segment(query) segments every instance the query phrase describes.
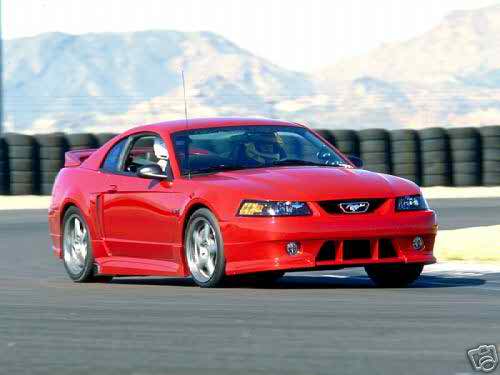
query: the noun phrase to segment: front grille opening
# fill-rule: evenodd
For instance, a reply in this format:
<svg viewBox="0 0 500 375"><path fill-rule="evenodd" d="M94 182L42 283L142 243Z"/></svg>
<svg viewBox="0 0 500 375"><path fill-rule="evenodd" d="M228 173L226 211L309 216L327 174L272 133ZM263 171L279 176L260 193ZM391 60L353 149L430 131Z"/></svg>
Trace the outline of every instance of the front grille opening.
<svg viewBox="0 0 500 375"><path fill-rule="evenodd" d="M339 200L323 201L319 201L318 203L322 209L326 211L329 214L347 214L343 211L342 211L339 205L342 203L369 202L369 207L366 213L373 213L387 200L383 199L354 199L352 200ZM352 214L356 215L356 213L349 213Z"/></svg>
<svg viewBox="0 0 500 375"><path fill-rule="evenodd" d="M334 241L327 241L325 242L324 242L320 249L316 258L316 261L331 261L335 260L335 245Z"/></svg>
<svg viewBox="0 0 500 375"><path fill-rule="evenodd" d="M397 257L397 254L395 249L391 240L387 239L382 239L380 240L379 241L379 258L390 258Z"/></svg>
<svg viewBox="0 0 500 375"><path fill-rule="evenodd" d="M371 258L371 251L370 240L345 240L344 243L344 248L343 259L345 260L360 259L364 259Z"/></svg>

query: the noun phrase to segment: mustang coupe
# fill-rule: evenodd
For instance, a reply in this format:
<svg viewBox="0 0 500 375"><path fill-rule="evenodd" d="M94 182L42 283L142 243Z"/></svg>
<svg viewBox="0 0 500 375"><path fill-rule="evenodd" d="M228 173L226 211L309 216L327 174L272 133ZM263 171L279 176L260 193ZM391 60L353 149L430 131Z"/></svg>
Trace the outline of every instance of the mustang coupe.
<svg viewBox="0 0 500 375"><path fill-rule="evenodd" d="M70 278L76 282L107 281L116 276L189 276L201 287L216 287L232 276L250 274L255 280L272 281L291 271L338 269L346 267L363 267L376 285L396 287L408 285L417 279L426 264L434 263L433 248L437 228L435 214L428 206L418 186L404 179L361 169L361 160L343 155L317 133L298 123L263 119L216 118L175 121L134 128L116 137L98 149L71 151L66 154L65 166L56 178L49 210L49 226L55 255L61 259Z"/></svg>

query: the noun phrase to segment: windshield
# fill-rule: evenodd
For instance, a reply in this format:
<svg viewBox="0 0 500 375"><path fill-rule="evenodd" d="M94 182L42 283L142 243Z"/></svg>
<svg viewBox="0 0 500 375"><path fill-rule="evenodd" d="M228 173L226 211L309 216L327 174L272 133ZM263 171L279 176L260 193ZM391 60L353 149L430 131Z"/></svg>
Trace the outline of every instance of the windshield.
<svg viewBox="0 0 500 375"><path fill-rule="evenodd" d="M306 128L289 126L237 126L190 130L174 133L172 137L177 159L183 175L190 174L212 173L227 170L300 165L340 167L350 167L337 152Z"/></svg>

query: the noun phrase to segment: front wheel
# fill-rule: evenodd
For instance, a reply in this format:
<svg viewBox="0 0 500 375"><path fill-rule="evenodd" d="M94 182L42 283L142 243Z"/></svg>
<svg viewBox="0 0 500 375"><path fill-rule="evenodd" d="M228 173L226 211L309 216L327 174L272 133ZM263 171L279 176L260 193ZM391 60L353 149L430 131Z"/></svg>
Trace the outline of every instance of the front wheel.
<svg viewBox="0 0 500 375"><path fill-rule="evenodd" d="M185 234L185 254L187 263L192 277L196 284L202 287L217 287L223 284L225 276L225 266L224 247L223 240L217 220L211 211L205 208L201 208L194 212L189 220Z"/></svg>
<svg viewBox="0 0 500 375"><path fill-rule="evenodd" d="M420 275L423 269L424 265L420 264L381 264L379 265L373 265L365 266L365 269L368 275L377 287L406 287L415 281Z"/></svg>
<svg viewBox="0 0 500 375"><path fill-rule="evenodd" d="M88 226L80 211L75 207L70 207L66 212L63 219L63 236L62 240L63 250L63 260L65 268L70 278L76 282L110 282L113 276L95 275L94 268L94 259L92 251L92 244Z"/></svg>

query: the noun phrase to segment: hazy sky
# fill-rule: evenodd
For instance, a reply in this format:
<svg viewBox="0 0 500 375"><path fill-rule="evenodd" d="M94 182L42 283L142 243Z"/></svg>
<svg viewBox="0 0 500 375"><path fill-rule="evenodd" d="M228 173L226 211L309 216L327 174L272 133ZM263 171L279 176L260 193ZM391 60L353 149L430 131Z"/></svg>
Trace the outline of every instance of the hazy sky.
<svg viewBox="0 0 500 375"><path fill-rule="evenodd" d="M49 31L59 31L77 34L91 32L116 31L130 31L152 29L164 29L188 31L208 30L221 34L246 49L286 68L307 71L311 71L333 63L340 59L363 53L381 44L410 38L428 30L440 22L445 15L454 10L478 8L494 4L500 4L500 0L176 0L1 0L3 33L5 38L29 36Z"/></svg>

